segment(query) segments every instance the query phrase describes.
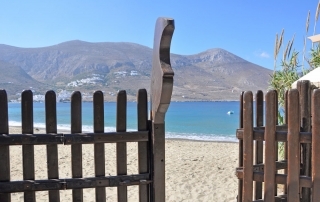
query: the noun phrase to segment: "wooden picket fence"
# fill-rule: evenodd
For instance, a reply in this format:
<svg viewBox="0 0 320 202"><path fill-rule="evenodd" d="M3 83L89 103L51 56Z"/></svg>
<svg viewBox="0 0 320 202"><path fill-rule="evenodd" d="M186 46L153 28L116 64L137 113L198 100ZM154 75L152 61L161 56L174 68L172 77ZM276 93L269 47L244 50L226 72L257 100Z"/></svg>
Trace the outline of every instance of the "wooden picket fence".
<svg viewBox="0 0 320 202"><path fill-rule="evenodd" d="M144 202L150 201L165 202L165 157L164 146L165 142L164 123L165 114L170 104L173 84L173 73L170 63L170 45L174 27L174 20L166 18L158 18L156 25L154 43L153 64L151 84L151 106L150 120L148 120L148 102L146 90L142 89L138 91L137 99L138 131L126 132L126 111L127 99L125 91L119 91L117 97L116 122L116 132L104 132L104 97L102 91L96 91L93 96L93 109L94 113L93 128L93 133L82 133L82 101L80 92L74 92L71 97L71 134L57 133L56 93L52 91L48 91L45 96L46 134L34 134L33 119L33 96L30 90L22 91L21 98L22 134L9 134L7 94L5 90L0 90L0 202L11 202L11 193L24 192L24 201L36 201L35 191L48 191L48 202L60 202L60 190L71 189L73 201L83 201L83 188L95 188L95 200L101 202L106 200L106 187L117 187L117 197L119 202L128 201L127 186L139 185L139 201ZM22 145L23 181L10 181L10 145ZM71 163L72 179L59 178L58 144L63 145L71 145ZM40 180L35 179L34 145L46 145L47 161L47 173L48 179ZM95 175L91 177L83 177L82 168L82 144L93 144ZM116 143L116 176L106 176L105 167L105 143ZM127 142L138 142L138 173L130 175L127 174Z"/></svg>
<svg viewBox="0 0 320 202"><path fill-rule="evenodd" d="M253 95L251 91L242 93L240 100L240 123L237 132L237 137L239 140L239 166L236 171L237 176L239 180L238 189L238 201L264 201L268 202L277 201L287 201L291 202L300 201L311 201L315 202L320 200L320 136L320 89L315 90L311 93L309 81L303 81L298 83L298 89L291 90L286 93L284 116L284 125L278 125L278 109L277 92L272 90L268 91L264 99L262 91L258 91L255 98L255 111L253 107ZM278 154L278 142L282 142L284 146L283 154L284 158L280 160Z"/></svg>

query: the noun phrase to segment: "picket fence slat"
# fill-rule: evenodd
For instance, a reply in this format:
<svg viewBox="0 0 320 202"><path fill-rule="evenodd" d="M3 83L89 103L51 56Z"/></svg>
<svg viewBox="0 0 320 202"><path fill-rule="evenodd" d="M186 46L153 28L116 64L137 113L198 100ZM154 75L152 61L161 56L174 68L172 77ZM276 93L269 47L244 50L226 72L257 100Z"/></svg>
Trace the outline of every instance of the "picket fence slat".
<svg viewBox="0 0 320 202"><path fill-rule="evenodd" d="M274 200L274 196L276 195L275 186L275 177L276 167L275 163L276 161L276 157L275 152L277 152L276 147L275 135L276 127L276 115L277 111L275 107L275 105L277 106L275 98L277 96L275 92L273 91L269 91L266 95L266 115L265 138L265 154L268 158L265 159L264 176L265 185L264 190L264 199L267 201L273 202Z"/></svg>
<svg viewBox="0 0 320 202"><path fill-rule="evenodd" d="M104 97L102 91L96 91L93 96L93 115L94 129L94 133L104 133ZM105 176L105 150L104 143L95 143L94 146L94 156L95 172L95 176L97 177L101 177ZM106 191L105 187L96 187L95 192L96 202L102 202L106 201Z"/></svg>
<svg viewBox="0 0 320 202"><path fill-rule="evenodd" d="M310 90L311 85L309 81L300 81L297 85L297 89L299 90L300 96L299 95L300 103L300 120L302 120L301 125L301 131L306 132L311 132L311 111L310 113L311 101ZM303 143L301 144L302 148L302 163L301 174L308 176L311 176L311 144L307 144ZM310 201L310 196L311 190L308 188L302 188L301 196L301 200L302 202L306 202Z"/></svg>
<svg viewBox="0 0 320 202"><path fill-rule="evenodd" d="M34 134L33 133L33 95L31 90L26 90L22 92L21 99L22 107L21 105L22 126L22 133ZM22 146L23 158L23 179L26 180L33 180L35 179L34 166L34 146L32 145L24 145ZM24 194L24 200L30 202L35 201L35 192L33 191L25 191Z"/></svg>
<svg viewBox="0 0 320 202"><path fill-rule="evenodd" d="M127 109L127 98L126 91L122 90L118 92L117 99L116 121L116 131L119 132L125 132L126 130L127 124L126 120L127 116L126 117ZM116 143L117 166L117 175L126 175L127 173L127 146L125 142L120 142ZM121 202L126 202L127 200L127 187L123 186L124 187L118 187L117 191L118 197L118 201Z"/></svg>
<svg viewBox="0 0 320 202"><path fill-rule="evenodd" d="M256 94L256 118L256 127L264 126L263 125L263 102L264 100L263 93L260 89ZM259 140L256 140L255 143L255 163L256 165L264 163L263 162L263 141ZM262 183L260 182L255 182L255 188L254 199L261 199L262 197Z"/></svg>
<svg viewBox="0 0 320 202"><path fill-rule="evenodd" d="M243 176L244 174L243 183L243 187L248 187L245 189L243 189L243 201L252 201L253 193L253 178L252 180L253 174L252 176L253 170L253 99L252 92L249 92L249 91L244 93L244 98L243 102L244 108L243 122L244 133L245 135L243 141Z"/></svg>
<svg viewBox="0 0 320 202"><path fill-rule="evenodd" d="M239 114L239 128L241 128L243 132L243 100L244 92L242 91L240 95L240 102L239 107L240 105ZM238 165L239 167L243 167L243 134L242 132L242 137L239 141ZM243 184L243 180L239 178L238 183L238 191L237 202L242 202Z"/></svg>
<svg viewBox="0 0 320 202"><path fill-rule="evenodd" d="M57 133L57 123L56 102L56 95L54 91L48 91L45 96L45 100L46 128L46 133ZM48 179L59 179L58 164L58 149L56 144L48 144L46 145L47 149L47 157L48 175ZM55 190L51 190L48 194L49 194L49 202L59 202L60 200L60 195L59 191Z"/></svg>
<svg viewBox="0 0 320 202"><path fill-rule="evenodd" d="M279 149L278 146L278 142L275 138L274 157L275 161L278 161L278 153ZM274 99L274 103L278 103L278 92L275 90L273 90L275 94ZM278 108L278 104L274 104L273 106L275 111L275 114L278 114L279 109ZM277 195L277 184L274 184L274 195ZM278 118L275 118L275 123L277 126L279 121ZM275 170L275 174L279 173L278 172L278 170Z"/></svg>
<svg viewBox="0 0 320 202"><path fill-rule="evenodd" d="M76 91L72 93L71 98L71 133L81 133L82 131L82 100L80 91ZM72 144L71 147L71 154L72 178L82 178L82 144ZM82 202L83 200L83 190L80 188L74 188L73 190L72 188L72 193L73 201Z"/></svg>
<svg viewBox="0 0 320 202"><path fill-rule="evenodd" d="M300 130L298 125L299 121L299 94L297 90L293 90L289 92L289 101L288 106L289 110L288 119L288 161L290 162L288 165L288 177L287 182L288 198L289 202L300 201L299 196L299 190L300 162L300 153L299 132Z"/></svg>
<svg viewBox="0 0 320 202"><path fill-rule="evenodd" d="M320 190L320 154L320 148L319 144L320 140L320 110L314 110L312 112L312 132L313 136L312 147L312 187L314 191L312 193L312 201L316 201L320 199L320 192L314 190ZM314 91L312 95L312 109L316 109L317 108L319 109L320 97L320 90L318 89Z"/></svg>
<svg viewBox="0 0 320 202"><path fill-rule="evenodd" d="M7 145L0 145L0 182L9 182L10 180L10 163L9 146ZM0 133L4 134L8 134L9 133L8 120L8 105L7 94L5 90L0 90ZM6 202L10 202L11 200L11 195L7 193L0 193L0 201ZM0 140L0 144L2 142L1 138Z"/></svg>
<svg viewBox="0 0 320 202"><path fill-rule="evenodd" d="M148 111L147 92L145 89L141 89L138 91L137 104L137 111L138 131L144 131L148 130ZM138 166L139 174L147 173L149 169L148 154L148 142L138 142ZM142 202L147 202L149 199L149 191L147 191L151 188L147 185L140 185L139 188L139 201Z"/></svg>

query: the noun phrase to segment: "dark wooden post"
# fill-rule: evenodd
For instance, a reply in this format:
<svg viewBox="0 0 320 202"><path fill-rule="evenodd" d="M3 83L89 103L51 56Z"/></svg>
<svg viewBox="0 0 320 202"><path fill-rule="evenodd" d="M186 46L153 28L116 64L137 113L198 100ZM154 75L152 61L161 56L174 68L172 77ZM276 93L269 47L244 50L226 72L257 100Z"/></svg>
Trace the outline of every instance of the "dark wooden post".
<svg viewBox="0 0 320 202"><path fill-rule="evenodd" d="M138 91L137 100L137 109L138 131L144 131L148 130L148 107L147 96L147 92L145 89L141 89ZM149 170L149 162L148 158L150 155L148 152L148 142L138 142L138 166L139 174L147 173ZM148 185L140 185L139 188L139 202L148 202L150 193L149 195L150 186Z"/></svg>
<svg viewBox="0 0 320 202"><path fill-rule="evenodd" d="M116 131L119 132L125 132L127 129L127 120L126 122L127 116L127 96L126 91L122 90L118 92L117 97L117 101L116 122ZM118 142L117 144L116 142L116 147L117 175L127 175L127 146L126 142ZM127 186L118 186L117 190L118 202L127 202L128 198L127 195Z"/></svg>
<svg viewBox="0 0 320 202"><path fill-rule="evenodd" d="M302 80L298 82L297 87L300 97L300 114L301 132L311 132L311 109L310 111L311 103L311 95L310 90L311 88L310 81L306 80ZM300 174L303 175L307 176L311 176L311 144L305 143L303 143L302 146L302 169ZM311 192L310 188L302 188L302 192L301 194L302 198L301 202L306 202L310 201L310 196Z"/></svg>
<svg viewBox="0 0 320 202"><path fill-rule="evenodd" d="M299 197L299 193L300 187L299 189L300 166L300 152L299 131L300 127L297 123L299 122L299 93L295 88L294 90L290 90L288 96L289 100L288 105L288 134L287 138L288 142L288 166L287 187L288 195L287 200L291 202L296 202L300 201Z"/></svg>
<svg viewBox="0 0 320 202"><path fill-rule="evenodd" d="M242 91L240 95L240 99L239 120L239 128L243 128L243 99L244 91ZM238 159L239 163L239 168L243 167L243 139L239 140L239 155ZM240 178L238 181L238 191L237 202L242 202L243 182L242 178L241 180Z"/></svg>
<svg viewBox="0 0 320 202"><path fill-rule="evenodd" d="M81 133L82 131L82 104L81 93L78 91L74 91L71 97L71 132L72 134L77 133ZM72 178L82 178L82 144L73 144L71 145L71 149L72 155L71 153L72 173ZM76 202L82 202L83 200L83 189L72 189L72 193L73 201Z"/></svg>
<svg viewBox="0 0 320 202"><path fill-rule="evenodd" d="M33 95L31 90L24 90L21 95L22 99L21 103L22 119L22 134L33 134ZM22 146L23 154L23 179L26 180L33 180L35 179L34 158L34 146L32 145L24 145ZM25 191L24 194L24 200L29 202L34 201L36 200L35 193L34 191Z"/></svg>
<svg viewBox="0 0 320 202"><path fill-rule="evenodd" d="M279 108L278 103L278 92L275 90L274 89L275 97L274 95L275 102L274 106L275 110L275 116L277 117L275 121L276 125L278 125L279 124L278 119L278 113L279 111L278 106ZM275 157L274 160L277 161L278 161L278 158L279 144L275 139L275 145L274 149L275 149L274 153ZM279 195L277 193L277 184L275 181L274 186L274 192L275 196ZM279 173L278 172L278 170L275 170L275 174Z"/></svg>
<svg viewBox="0 0 320 202"><path fill-rule="evenodd" d="M0 148L0 182L9 182L10 180L10 160L9 149L9 145L1 145ZM5 90L0 90L0 134L7 134L9 133L8 120L8 107L7 94ZM0 201L5 202L10 202L11 200L11 194L9 193L1 193L0 196Z"/></svg>
<svg viewBox="0 0 320 202"><path fill-rule="evenodd" d="M285 93L285 101L284 105L285 115L284 122L286 126L288 123L288 89ZM288 143L286 142L284 142L284 160L288 161ZM287 184L285 184L285 186L283 188L283 193L286 194L287 194ZM288 168L284 169L284 174L287 174L288 173L288 169L286 169Z"/></svg>
<svg viewBox="0 0 320 202"><path fill-rule="evenodd" d="M94 132L97 133L104 133L104 97L102 91L96 91L93 96L93 102ZM98 177L104 177L105 175L105 150L104 143L95 143L94 146L94 154L95 172L95 176ZM106 201L106 191L105 187L96 187L96 191L95 195L96 199L96 202L101 202Z"/></svg>
<svg viewBox="0 0 320 202"><path fill-rule="evenodd" d="M275 201L274 197L276 194L276 185L275 181L276 167L276 153L275 155L276 150L275 147L277 147L276 137L275 132L276 134L277 111L278 103L276 99L277 93L274 91L269 91L266 95L266 115L265 138L265 156L268 158L265 158L264 173L264 180L265 184L264 191L264 200L270 202L268 201L273 202Z"/></svg>
<svg viewBox="0 0 320 202"><path fill-rule="evenodd" d="M256 117L255 115L256 121L256 126L259 127L263 126L263 92L259 90L256 94ZM256 140L255 143L255 164L262 164L263 162L263 141ZM255 182L255 191L254 196L256 200L258 199L262 199L262 182Z"/></svg>
<svg viewBox="0 0 320 202"><path fill-rule="evenodd" d="M48 91L45 96L46 124L46 133L50 133L57 134L57 123L56 102L56 95L54 91ZM51 179L59 179L58 164L58 149L57 144L48 144L50 145L46 145L47 149L47 166L48 178ZM60 202L60 195L59 190L52 190L50 191L49 192L49 201L52 202Z"/></svg>
<svg viewBox="0 0 320 202"><path fill-rule="evenodd" d="M320 135L319 137L320 129L320 111L319 107L320 99L320 89L318 89L313 91L312 100L312 130L312 189L314 190L312 193L312 201L316 201L319 200L320 196L320 192L317 190L320 190L320 154L319 156L320 150L320 146L319 148L320 140Z"/></svg>
<svg viewBox="0 0 320 202"><path fill-rule="evenodd" d="M169 18L158 18L156 23L154 40L153 55L153 62L151 86L151 109L152 131L151 139L152 149L152 158L151 167L153 172L151 177L153 181L151 193L151 200L157 202L165 202L165 124L164 119L171 100L173 85L173 79L174 73L171 67L170 60L170 46L174 28L174 20Z"/></svg>
<svg viewBox="0 0 320 202"><path fill-rule="evenodd" d="M248 91L244 93L243 105L244 110L243 113L243 122L244 120L243 127L244 132L243 141L243 191L242 195L243 199L243 201L252 201L253 197L253 96L251 91Z"/></svg>

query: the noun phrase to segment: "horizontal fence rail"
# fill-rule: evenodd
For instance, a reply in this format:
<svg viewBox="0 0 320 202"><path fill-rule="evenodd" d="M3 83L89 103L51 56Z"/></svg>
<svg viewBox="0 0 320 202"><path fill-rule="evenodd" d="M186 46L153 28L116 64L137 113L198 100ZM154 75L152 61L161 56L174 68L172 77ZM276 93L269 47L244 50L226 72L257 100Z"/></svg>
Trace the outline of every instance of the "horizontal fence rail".
<svg viewBox="0 0 320 202"><path fill-rule="evenodd" d="M148 136L149 131L132 131L128 132L118 132L96 133L88 133L68 134L60 133L56 134L52 133L46 134L0 134L0 145L38 145L61 144L69 145L74 144L81 144L104 143L130 142L150 141Z"/></svg>
<svg viewBox="0 0 320 202"><path fill-rule="evenodd" d="M127 100L125 91L119 91L118 95L117 110L117 124L115 132L104 132L104 104L102 91L94 92L93 109L94 132L88 133L82 132L81 103L81 96L80 92L74 92L71 97L71 133L57 133L57 124L56 94L52 91L48 91L45 97L46 133L40 134L33 134L34 129L33 124L33 100L32 92L29 90L22 92L21 108L22 124L22 134L9 134L8 113L7 95L5 90L0 90L0 192L0 202L11 202L10 194L16 192L24 192L24 201L36 201L35 191L48 191L49 202L60 201L60 195L59 190L72 190L73 201L83 201L83 188L96 188L96 201L106 201L105 187L117 187L118 191L118 201L127 201L127 186L139 185L139 196L141 201L149 201L150 193L150 186L152 183L150 167L150 130L151 130L148 118L148 107L147 94L146 90L142 89L138 91L137 102L138 120L137 118L138 131L126 131L126 111ZM19 181L10 181L9 147L13 145L22 145L23 175L23 180ZM35 180L34 157L34 145L46 145L47 149L47 161L48 179L40 180ZM58 161L58 150L57 145L71 145L71 160L72 178L59 178ZM94 144L95 176L83 178L82 174L82 144ZM106 176L105 167L105 154L104 143L113 143L117 145L117 175L113 176ZM137 169L137 174L127 174L127 164L126 159L127 153L126 142L138 142L138 156L139 166Z"/></svg>
<svg viewBox="0 0 320 202"><path fill-rule="evenodd" d="M245 201L309 201L318 201L320 197L320 158L319 154L320 150L320 89L313 90L312 95L304 85L309 86L308 82L305 81L298 84L298 89L291 90L286 93L284 112L284 121L283 125L278 125L278 109L277 92L271 90L265 95L265 99L260 99L263 95L261 91L258 91L255 101L256 110L253 110L254 104L252 92L246 92L241 95L240 99L241 105L240 114L240 128L236 130L236 135L239 140L239 166L236 170L236 175L239 180L239 185L238 202ZM279 144L278 142L282 142L282 158L280 161L278 155ZM310 126L306 127L308 122L310 122Z"/></svg>

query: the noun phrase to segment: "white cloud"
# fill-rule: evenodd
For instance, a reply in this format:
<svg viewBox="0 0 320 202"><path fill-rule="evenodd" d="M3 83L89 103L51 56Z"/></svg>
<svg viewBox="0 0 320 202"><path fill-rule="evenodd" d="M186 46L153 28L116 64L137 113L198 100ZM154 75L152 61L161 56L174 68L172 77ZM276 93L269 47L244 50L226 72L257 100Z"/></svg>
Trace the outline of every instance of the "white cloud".
<svg viewBox="0 0 320 202"><path fill-rule="evenodd" d="M261 52L259 55L260 57L265 58L269 58L270 57L268 53L264 52Z"/></svg>
<svg viewBox="0 0 320 202"><path fill-rule="evenodd" d="M267 52L260 50L259 51L255 51L254 54L256 57L262 58L267 59L265 58L270 58L270 56Z"/></svg>

